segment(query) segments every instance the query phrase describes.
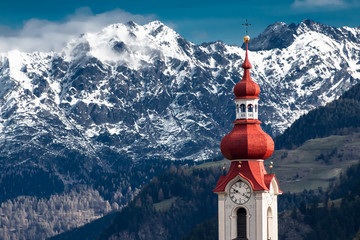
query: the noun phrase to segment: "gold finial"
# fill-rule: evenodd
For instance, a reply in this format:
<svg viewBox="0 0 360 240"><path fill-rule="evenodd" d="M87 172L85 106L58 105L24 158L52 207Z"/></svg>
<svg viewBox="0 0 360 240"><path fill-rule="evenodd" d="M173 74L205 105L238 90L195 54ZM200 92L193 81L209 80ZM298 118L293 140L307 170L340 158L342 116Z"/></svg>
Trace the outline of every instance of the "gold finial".
<svg viewBox="0 0 360 240"><path fill-rule="evenodd" d="M270 174L272 174L273 164L272 160L271 162L270 160L269 170L270 168Z"/></svg>
<svg viewBox="0 0 360 240"><path fill-rule="evenodd" d="M247 34L244 38L244 42L247 43L250 41L250 38Z"/></svg>

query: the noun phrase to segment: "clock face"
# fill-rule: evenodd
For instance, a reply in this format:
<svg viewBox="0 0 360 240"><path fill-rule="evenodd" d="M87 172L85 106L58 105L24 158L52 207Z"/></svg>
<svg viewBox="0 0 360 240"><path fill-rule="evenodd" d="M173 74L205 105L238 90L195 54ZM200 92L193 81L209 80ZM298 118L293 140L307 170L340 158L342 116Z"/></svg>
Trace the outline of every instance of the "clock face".
<svg viewBox="0 0 360 240"><path fill-rule="evenodd" d="M247 202L250 198L251 194L251 190L249 185L241 181L237 181L239 182L234 183L230 188L229 194L230 198L234 203L239 204L243 204Z"/></svg>

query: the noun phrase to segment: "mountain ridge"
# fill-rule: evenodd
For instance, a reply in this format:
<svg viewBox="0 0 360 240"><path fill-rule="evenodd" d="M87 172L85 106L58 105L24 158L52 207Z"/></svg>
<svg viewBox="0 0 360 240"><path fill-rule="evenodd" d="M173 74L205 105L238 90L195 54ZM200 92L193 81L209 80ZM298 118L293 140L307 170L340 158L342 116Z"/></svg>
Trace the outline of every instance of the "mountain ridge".
<svg viewBox="0 0 360 240"><path fill-rule="evenodd" d="M314 21L309 19L305 19L299 24L290 23L289 25L283 22L275 22L274 24L270 25L260 34L252 40L252 44L248 48L253 51L270 50L276 48L280 48L280 49L288 47L294 42L297 37L304 33L311 31L315 31L335 39L338 41L342 41L347 38L359 44L358 34L351 29L359 30L360 26L355 28L350 28L346 26L338 28L333 27L329 25L325 25Z"/></svg>
<svg viewBox="0 0 360 240"><path fill-rule="evenodd" d="M55 182L73 183L92 180L92 173L117 171L138 161L153 160L190 160L199 161L219 156L219 141L231 128L235 115L232 88L241 78L244 50L236 46L229 46L221 42L197 45L187 41L176 32L159 21L140 26L133 22L126 24L113 24L96 33L86 33L70 42L60 53L23 53L16 50L0 54L0 81L1 87L0 98L0 166L4 169L1 173L2 178L14 176L19 172L35 169L40 172L51 172ZM326 30L316 28L318 32L309 29L295 38L294 42L287 48L253 52L248 52L253 68L251 72L252 78L261 86L259 115L264 130L273 135L279 134L300 116L312 109L332 101L360 80L360 43L349 40L339 42L319 32ZM360 29L348 29L353 34L360 35Z"/></svg>

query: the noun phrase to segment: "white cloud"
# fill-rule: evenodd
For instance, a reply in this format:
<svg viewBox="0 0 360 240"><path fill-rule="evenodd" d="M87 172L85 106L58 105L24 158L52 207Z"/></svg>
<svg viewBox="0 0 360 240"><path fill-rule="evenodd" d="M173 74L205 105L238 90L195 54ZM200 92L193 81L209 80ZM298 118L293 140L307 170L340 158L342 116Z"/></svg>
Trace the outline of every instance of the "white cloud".
<svg viewBox="0 0 360 240"><path fill-rule="evenodd" d="M9 29L7 26L0 26L0 52L5 52L16 49L22 51L28 52L39 51L59 51L73 38L78 36L82 33L98 31L107 26L114 23L124 23L129 21L133 21L139 24L143 24L155 19L155 15L135 15L119 9L99 14L93 14L89 8L81 8L76 11L75 14L67 16L64 20L59 22L37 19L31 19L25 22L22 28L18 30Z"/></svg>
<svg viewBox="0 0 360 240"><path fill-rule="evenodd" d="M331 7L329 8L338 7L345 7L348 5L342 0L295 0L295 2L291 5L295 8L308 8L327 7L325 8Z"/></svg>

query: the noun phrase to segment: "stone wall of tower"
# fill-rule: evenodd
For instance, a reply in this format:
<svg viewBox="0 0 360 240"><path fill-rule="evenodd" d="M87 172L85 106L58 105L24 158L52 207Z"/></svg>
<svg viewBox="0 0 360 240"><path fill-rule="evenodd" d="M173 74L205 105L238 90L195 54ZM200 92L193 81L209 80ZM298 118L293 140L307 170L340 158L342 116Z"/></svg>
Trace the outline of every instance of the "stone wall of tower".
<svg viewBox="0 0 360 240"><path fill-rule="evenodd" d="M218 201L219 225L219 240L231 240L237 237L236 213L239 208L245 208L247 213L247 238L250 240L278 240L277 225L277 194L271 186L270 192L262 191L252 191L249 201L241 205L234 203L230 198L228 193L231 185L240 179L245 182L247 181L239 177L235 178L228 184L224 193L219 193ZM271 216L267 213L271 208Z"/></svg>

